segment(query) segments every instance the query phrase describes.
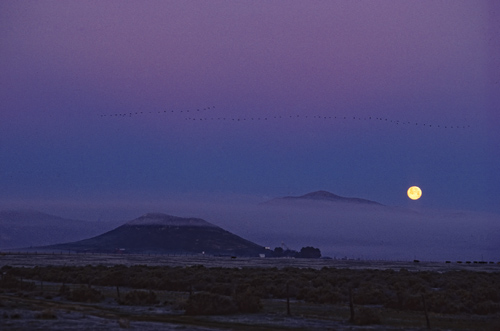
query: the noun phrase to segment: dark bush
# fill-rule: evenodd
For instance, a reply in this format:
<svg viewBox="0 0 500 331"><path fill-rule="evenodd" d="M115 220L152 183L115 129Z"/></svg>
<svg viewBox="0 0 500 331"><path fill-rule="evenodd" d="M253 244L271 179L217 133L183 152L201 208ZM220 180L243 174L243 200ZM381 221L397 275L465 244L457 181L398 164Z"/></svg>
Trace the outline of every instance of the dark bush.
<svg viewBox="0 0 500 331"><path fill-rule="evenodd" d="M101 292L95 289L87 287L82 287L75 289L71 291L70 292L67 298L72 301L81 302L101 302L104 298Z"/></svg>
<svg viewBox="0 0 500 331"><path fill-rule="evenodd" d="M219 284L215 283L217 284L212 285L207 288L207 291L213 293L222 295L229 296L232 294L233 290L232 286L229 284Z"/></svg>
<svg viewBox="0 0 500 331"><path fill-rule="evenodd" d="M0 288L9 289L33 290L36 288L35 283L22 281L13 276L9 274L5 274L0 280Z"/></svg>
<svg viewBox="0 0 500 331"><path fill-rule="evenodd" d="M407 297L403 304L403 308L406 310L421 311L423 310L423 306L421 296L417 295L412 295Z"/></svg>
<svg viewBox="0 0 500 331"><path fill-rule="evenodd" d="M359 325L381 324L381 320L377 310L366 307L361 307L356 313L355 315L354 324Z"/></svg>
<svg viewBox="0 0 500 331"><path fill-rule="evenodd" d="M205 292L201 292L191 295L186 304L185 309L185 315L219 315L232 314L237 312L238 308L231 297L216 294Z"/></svg>
<svg viewBox="0 0 500 331"><path fill-rule="evenodd" d="M51 310L43 310L43 311L35 315L35 318L40 319L57 319L57 317L53 311Z"/></svg>
<svg viewBox="0 0 500 331"><path fill-rule="evenodd" d="M59 290L59 294L61 295L68 296L70 293L71 292L69 287L67 286L63 283L60 288Z"/></svg>
<svg viewBox="0 0 500 331"><path fill-rule="evenodd" d="M121 304L128 305L153 305L158 303L157 297L155 292L151 291L146 291L134 290L126 294L124 300L120 302Z"/></svg>
<svg viewBox="0 0 500 331"><path fill-rule="evenodd" d="M385 303L389 301L389 299L386 294L381 287L377 284L365 284L359 288L354 296L354 301L358 304L381 304Z"/></svg>
<svg viewBox="0 0 500 331"><path fill-rule="evenodd" d="M233 299L237 307L239 312L244 313L255 313L259 312L262 308L261 301L260 303L260 298L248 290L243 293L236 294Z"/></svg>
<svg viewBox="0 0 500 331"><path fill-rule="evenodd" d="M476 314L481 315L493 314L499 311L500 311L500 304L492 302L491 300L487 300L489 301L484 301L477 304L473 306L472 312Z"/></svg>

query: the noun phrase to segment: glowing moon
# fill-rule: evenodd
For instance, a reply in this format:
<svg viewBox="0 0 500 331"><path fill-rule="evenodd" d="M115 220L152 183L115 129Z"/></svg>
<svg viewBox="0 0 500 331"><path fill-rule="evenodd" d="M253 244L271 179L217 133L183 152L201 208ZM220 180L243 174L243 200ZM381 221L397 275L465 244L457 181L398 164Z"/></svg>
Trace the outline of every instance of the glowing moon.
<svg viewBox="0 0 500 331"><path fill-rule="evenodd" d="M407 192L408 197L413 200L417 200L421 197L422 193L421 189L420 188L416 186L413 186L409 188Z"/></svg>

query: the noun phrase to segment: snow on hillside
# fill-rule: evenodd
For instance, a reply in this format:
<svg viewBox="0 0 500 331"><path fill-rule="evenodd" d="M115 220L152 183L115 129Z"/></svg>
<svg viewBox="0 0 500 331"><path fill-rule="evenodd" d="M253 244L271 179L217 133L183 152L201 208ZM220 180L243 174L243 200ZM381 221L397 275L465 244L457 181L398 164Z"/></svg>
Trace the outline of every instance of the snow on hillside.
<svg viewBox="0 0 500 331"><path fill-rule="evenodd" d="M190 226L211 227L215 227L215 225L201 219L195 218L183 218L160 213L149 213L145 215L133 220L126 223L126 225L143 226L149 225L172 226Z"/></svg>

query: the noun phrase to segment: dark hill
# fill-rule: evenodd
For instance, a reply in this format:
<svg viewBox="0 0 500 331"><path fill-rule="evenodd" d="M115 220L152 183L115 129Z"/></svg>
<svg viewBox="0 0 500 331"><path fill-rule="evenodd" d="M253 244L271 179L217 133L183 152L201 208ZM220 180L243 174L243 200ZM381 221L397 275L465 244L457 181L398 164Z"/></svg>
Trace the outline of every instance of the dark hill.
<svg viewBox="0 0 500 331"><path fill-rule="evenodd" d="M88 239L75 242L49 246L43 248L54 250L65 250L110 253L119 250L126 253L143 254L151 253L168 254L199 254L203 252L207 254L222 255L255 256L265 252L265 248L229 232L204 220L196 218L184 218L156 213L150 213L129 222L115 229L98 236Z"/></svg>
<svg viewBox="0 0 500 331"><path fill-rule="evenodd" d="M323 201L338 202L346 203L365 204L376 205L383 206L379 203L374 201L358 198L344 197L325 191L321 190L313 192L300 196L288 196L271 200L270 202L288 201L307 200Z"/></svg>

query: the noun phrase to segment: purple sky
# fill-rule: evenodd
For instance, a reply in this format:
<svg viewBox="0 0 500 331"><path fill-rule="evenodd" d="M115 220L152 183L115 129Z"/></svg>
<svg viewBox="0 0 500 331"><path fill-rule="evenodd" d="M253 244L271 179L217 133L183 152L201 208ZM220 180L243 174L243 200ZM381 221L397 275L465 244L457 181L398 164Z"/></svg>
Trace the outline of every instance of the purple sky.
<svg viewBox="0 0 500 331"><path fill-rule="evenodd" d="M131 201L195 195L248 195L263 198L301 194L322 189L341 195L359 197L394 206L500 212L500 6L498 1L397 1L1 1L0 8L0 197L4 207L37 201L98 201L121 198ZM424 192L421 200L412 203L406 196L407 187L418 184ZM108 116L118 113L134 113L128 117Z"/></svg>

